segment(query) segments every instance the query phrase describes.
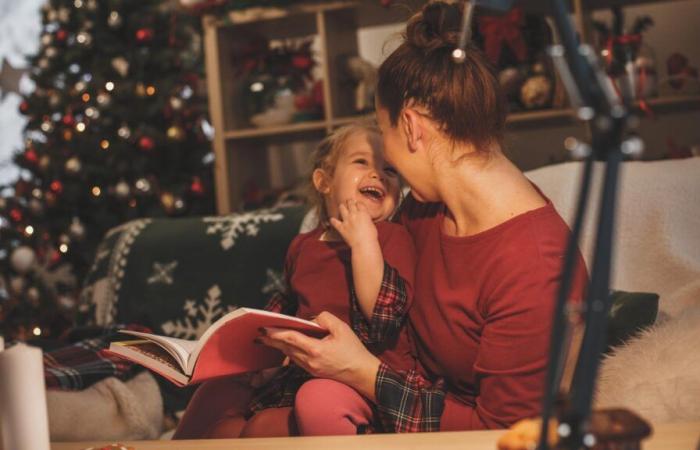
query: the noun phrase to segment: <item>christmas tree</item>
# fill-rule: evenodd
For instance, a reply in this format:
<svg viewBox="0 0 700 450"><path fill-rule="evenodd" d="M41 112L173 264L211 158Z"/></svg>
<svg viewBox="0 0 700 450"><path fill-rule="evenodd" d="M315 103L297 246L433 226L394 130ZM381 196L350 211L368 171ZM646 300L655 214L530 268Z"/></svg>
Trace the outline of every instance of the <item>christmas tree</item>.
<svg viewBox="0 0 700 450"><path fill-rule="evenodd" d="M19 179L0 187L0 332L8 338L24 339L33 336L55 336L70 325L77 290L94 257L96 246L107 230L133 218L209 214L215 210L212 189L212 154L205 115L206 105L200 93L202 57L196 19L173 8L172 3L160 0L49 0L43 9L43 29L39 53L31 58L31 77L37 88L21 102L20 111L28 117L25 147L17 152L15 162L22 169Z"/></svg>

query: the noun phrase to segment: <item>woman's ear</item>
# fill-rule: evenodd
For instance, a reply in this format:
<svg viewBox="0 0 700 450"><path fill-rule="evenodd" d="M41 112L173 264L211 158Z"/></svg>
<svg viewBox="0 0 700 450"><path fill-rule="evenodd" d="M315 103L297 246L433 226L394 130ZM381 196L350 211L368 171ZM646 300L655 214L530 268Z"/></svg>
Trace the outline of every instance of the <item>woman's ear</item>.
<svg viewBox="0 0 700 450"><path fill-rule="evenodd" d="M323 169L318 168L313 171L312 176L312 180L314 187L319 193L324 194L328 194L330 190L330 182L329 178L327 174Z"/></svg>
<svg viewBox="0 0 700 450"><path fill-rule="evenodd" d="M424 136L424 132L421 121L422 118L420 113L411 107L410 106L404 108L401 112L401 123L403 127L403 130L406 136L409 148L412 151L416 151L423 144Z"/></svg>

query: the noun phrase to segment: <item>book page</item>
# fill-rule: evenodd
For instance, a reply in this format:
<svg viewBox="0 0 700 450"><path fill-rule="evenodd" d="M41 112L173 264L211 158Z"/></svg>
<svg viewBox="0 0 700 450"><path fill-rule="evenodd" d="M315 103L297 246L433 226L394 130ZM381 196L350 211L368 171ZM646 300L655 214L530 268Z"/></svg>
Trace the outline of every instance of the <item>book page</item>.
<svg viewBox="0 0 700 450"><path fill-rule="evenodd" d="M170 337L135 331L129 330L119 330L119 332L139 337L153 342L159 345L174 357L185 373L189 373L187 365L190 353L197 345L197 341L189 341L177 338Z"/></svg>
<svg viewBox="0 0 700 450"><path fill-rule="evenodd" d="M171 354L158 344L151 341L140 340L138 341L123 341L111 343L108 351L115 354L142 365L147 368L165 377L174 383L180 386L188 385L189 377L183 374L183 370L179 365L179 363Z"/></svg>

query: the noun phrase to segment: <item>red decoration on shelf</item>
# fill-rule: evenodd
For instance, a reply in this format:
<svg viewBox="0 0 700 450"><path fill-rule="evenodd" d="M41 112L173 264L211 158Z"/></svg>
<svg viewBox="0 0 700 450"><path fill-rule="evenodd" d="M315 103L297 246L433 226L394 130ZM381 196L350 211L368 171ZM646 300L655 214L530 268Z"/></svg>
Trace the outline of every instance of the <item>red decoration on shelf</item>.
<svg viewBox="0 0 700 450"><path fill-rule="evenodd" d="M65 114L67 115L63 116L62 121L63 124L70 127L74 125L75 123L75 119L73 115L71 114Z"/></svg>
<svg viewBox="0 0 700 450"><path fill-rule="evenodd" d="M142 28L136 31L136 40L142 43L152 40L154 35L154 31L150 28Z"/></svg>
<svg viewBox="0 0 700 450"><path fill-rule="evenodd" d="M67 31L63 29L60 29L56 32L55 37L57 41L62 42L66 40L67 39L68 33Z"/></svg>
<svg viewBox="0 0 700 450"><path fill-rule="evenodd" d="M306 55L296 55L292 57L292 65L296 68L302 70L306 70L312 67L313 63L312 58Z"/></svg>
<svg viewBox="0 0 700 450"><path fill-rule="evenodd" d="M141 136L138 141L138 145L141 150L148 151L152 150L155 146L155 142L151 137L147 136Z"/></svg>
<svg viewBox="0 0 700 450"><path fill-rule="evenodd" d="M58 180L54 180L50 185L50 189L53 193L58 194L62 193L63 189L63 183Z"/></svg>
<svg viewBox="0 0 700 450"><path fill-rule="evenodd" d="M29 148L25 153L24 155L25 159L28 163L35 164L38 162L38 155L34 149L33 148Z"/></svg>
<svg viewBox="0 0 700 450"><path fill-rule="evenodd" d="M669 74L669 83L672 88L677 89L682 89L686 82L690 82L692 80L698 80L698 71L696 68L689 65L689 61L687 57L677 52L671 55L666 61L668 74Z"/></svg>
<svg viewBox="0 0 700 450"><path fill-rule="evenodd" d="M482 16L478 18L479 29L484 38L484 52L493 64L498 64L503 46L508 46L512 51L515 57L522 62L527 58L527 46L524 39L522 31L525 21L524 14L521 8L516 7L506 14L497 16Z"/></svg>
<svg viewBox="0 0 700 450"><path fill-rule="evenodd" d="M204 193L204 187L199 177L194 177L192 182L190 186L190 190L195 194L200 195Z"/></svg>
<svg viewBox="0 0 700 450"><path fill-rule="evenodd" d="M22 211L18 208L13 208L12 210L11 208L9 215L11 219L15 222L19 222L23 219L23 215Z"/></svg>

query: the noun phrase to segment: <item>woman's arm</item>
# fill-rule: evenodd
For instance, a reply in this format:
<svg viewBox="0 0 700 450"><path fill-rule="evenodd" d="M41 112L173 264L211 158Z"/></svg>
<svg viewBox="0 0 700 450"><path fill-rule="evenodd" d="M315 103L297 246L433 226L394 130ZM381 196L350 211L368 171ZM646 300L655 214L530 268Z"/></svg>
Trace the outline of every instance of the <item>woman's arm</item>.
<svg viewBox="0 0 700 450"><path fill-rule="evenodd" d="M263 343L279 349L289 356L292 360L314 376L333 379L351 386L367 398L377 404L382 424L386 431L397 432L422 431L437 431L440 427L440 419L443 409L445 393L442 382L432 384L413 371L405 372L395 372L368 351L347 324L329 313L325 312L318 316L316 320L320 325L329 330L329 335L322 339L314 339L294 331L276 329L267 331L266 335L260 338Z"/></svg>
<svg viewBox="0 0 700 450"><path fill-rule="evenodd" d="M316 377L329 378L346 384L352 387L372 401L375 401L375 385L380 363L379 359L369 352L352 330L346 323L329 313L323 312L314 320L330 332L324 339L316 339L292 330L278 329L269 329L263 330L260 340L263 344L279 349L287 355L295 363Z"/></svg>

